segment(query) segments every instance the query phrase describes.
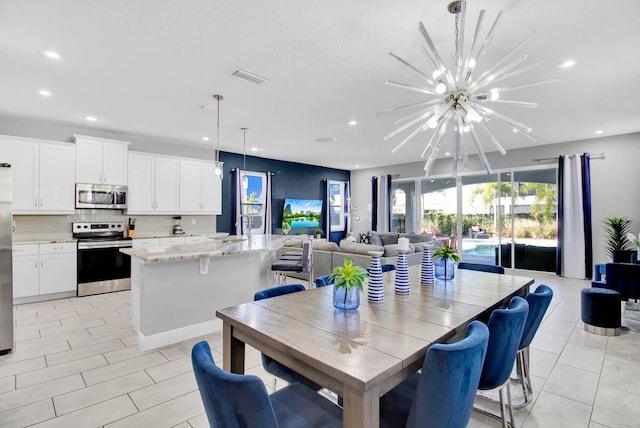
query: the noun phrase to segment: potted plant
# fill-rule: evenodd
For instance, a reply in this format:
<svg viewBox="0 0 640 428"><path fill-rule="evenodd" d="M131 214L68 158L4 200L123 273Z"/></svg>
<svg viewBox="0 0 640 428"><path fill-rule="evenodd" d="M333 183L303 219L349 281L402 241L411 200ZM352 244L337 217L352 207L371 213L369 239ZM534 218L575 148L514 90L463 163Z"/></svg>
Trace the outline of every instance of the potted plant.
<svg viewBox="0 0 640 428"><path fill-rule="evenodd" d="M320 239L322 237L323 231L323 230L318 228L318 229L315 230L316 239Z"/></svg>
<svg viewBox="0 0 640 428"><path fill-rule="evenodd" d="M606 236L605 247L607 254L613 256L613 251L623 250L627 249L627 235L630 231L631 224L631 220L625 217L608 217L603 221Z"/></svg>
<svg viewBox="0 0 640 428"><path fill-rule="evenodd" d="M333 301L334 307L338 309L349 310L357 309L360 302L360 292L363 291L363 283L368 275L367 271L362 267L354 265L350 258L345 258L342 266L334 268L329 278L330 281L334 281Z"/></svg>
<svg viewBox="0 0 640 428"><path fill-rule="evenodd" d="M455 272L455 268L454 263L460 262L460 257L455 249L448 246L440 246L433 251L433 257L435 260L435 275L437 279L449 280L454 278Z"/></svg>
<svg viewBox="0 0 640 428"><path fill-rule="evenodd" d="M282 231L283 235L287 235L291 229L291 225L287 222L283 222L282 225Z"/></svg>

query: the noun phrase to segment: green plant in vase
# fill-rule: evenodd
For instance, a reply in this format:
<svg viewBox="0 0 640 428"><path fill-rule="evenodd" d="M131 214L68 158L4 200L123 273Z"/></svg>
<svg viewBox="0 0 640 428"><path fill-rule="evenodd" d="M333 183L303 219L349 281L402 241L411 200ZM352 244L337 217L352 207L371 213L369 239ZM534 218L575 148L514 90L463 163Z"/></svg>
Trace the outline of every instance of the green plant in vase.
<svg viewBox="0 0 640 428"><path fill-rule="evenodd" d="M315 232L316 238L319 239L322 237L323 231L322 229L316 229Z"/></svg>
<svg viewBox="0 0 640 428"><path fill-rule="evenodd" d="M345 258L342 266L334 268L329 278L334 284L334 306L339 309L353 310L359 306L359 294L363 289L363 284L369 273L362 266L353 265L351 258Z"/></svg>
<svg viewBox="0 0 640 428"><path fill-rule="evenodd" d="M433 252L433 257L436 262L435 276L439 279L453 279L455 273L454 264L460 261L460 257L455 249L447 246L442 246L437 248Z"/></svg>
<svg viewBox="0 0 640 428"><path fill-rule="evenodd" d="M627 249L627 244L628 240L627 235L630 231L631 225L631 220L625 217L607 217L603 222L606 236L605 249L608 255L612 256L613 250L622 250Z"/></svg>

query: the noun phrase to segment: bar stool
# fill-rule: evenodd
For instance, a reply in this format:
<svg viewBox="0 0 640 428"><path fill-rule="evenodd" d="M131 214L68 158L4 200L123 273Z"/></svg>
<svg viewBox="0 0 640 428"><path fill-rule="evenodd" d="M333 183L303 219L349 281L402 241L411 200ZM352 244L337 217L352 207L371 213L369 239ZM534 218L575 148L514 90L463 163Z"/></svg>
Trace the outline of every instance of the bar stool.
<svg viewBox="0 0 640 428"><path fill-rule="evenodd" d="M311 283L313 277L312 272L312 240L308 240L303 243L302 256L300 260L293 259L285 259L281 258L271 265L271 269L274 273L274 280L276 284L285 285L287 273L293 272L300 273L304 273L308 274L309 283Z"/></svg>

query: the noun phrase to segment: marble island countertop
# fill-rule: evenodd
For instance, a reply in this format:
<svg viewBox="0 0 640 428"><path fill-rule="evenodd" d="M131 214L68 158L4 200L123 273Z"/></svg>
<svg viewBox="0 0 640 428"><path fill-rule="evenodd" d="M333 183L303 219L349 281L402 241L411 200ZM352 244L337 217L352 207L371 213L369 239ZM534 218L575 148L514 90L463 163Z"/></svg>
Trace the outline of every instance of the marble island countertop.
<svg viewBox="0 0 640 428"><path fill-rule="evenodd" d="M148 263L153 262L169 262L197 258L204 258L243 254L264 251L274 251L285 245L285 243L292 237L281 235L263 235L253 235L250 239L245 236L222 236L210 237L207 243L201 243L167 246L161 246L141 248L123 248L119 250L123 253L138 258L144 262Z"/></svg>

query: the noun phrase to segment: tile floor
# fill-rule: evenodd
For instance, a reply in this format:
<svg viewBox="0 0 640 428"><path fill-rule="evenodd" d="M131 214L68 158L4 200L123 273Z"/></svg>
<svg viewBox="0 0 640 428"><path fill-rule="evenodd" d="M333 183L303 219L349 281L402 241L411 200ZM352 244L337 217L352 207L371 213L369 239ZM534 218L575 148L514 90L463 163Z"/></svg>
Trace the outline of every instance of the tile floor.
<svg viewBox="0 0 640 428"><path fill-rule="evenodd" d="M109 294L20 305L15 308L15 351L0 358L0 427L208 427L191 367L190 349L197 339L149 352L139 351L131 325L130 292ZM618 337L610 338L588 334L582 330L579 308L580 289L588 285L587 281L562 279L553 275L522 271L522 275L535 276L537 284L544 283L552 287L555 293L550 309L532 345L531 367L534 378L535 401L529 408L516 411L517 425L524 428L545 427L640 427L640 357L640 322L629 312L622 323L630 326ZM248 350L247 372L260 376L271 391L274 387L274 378L263 372L258 351ZM499 423L474 412L469 427L499 427ZM207 336L217 363L221 363L221 334Z"/></svg>

